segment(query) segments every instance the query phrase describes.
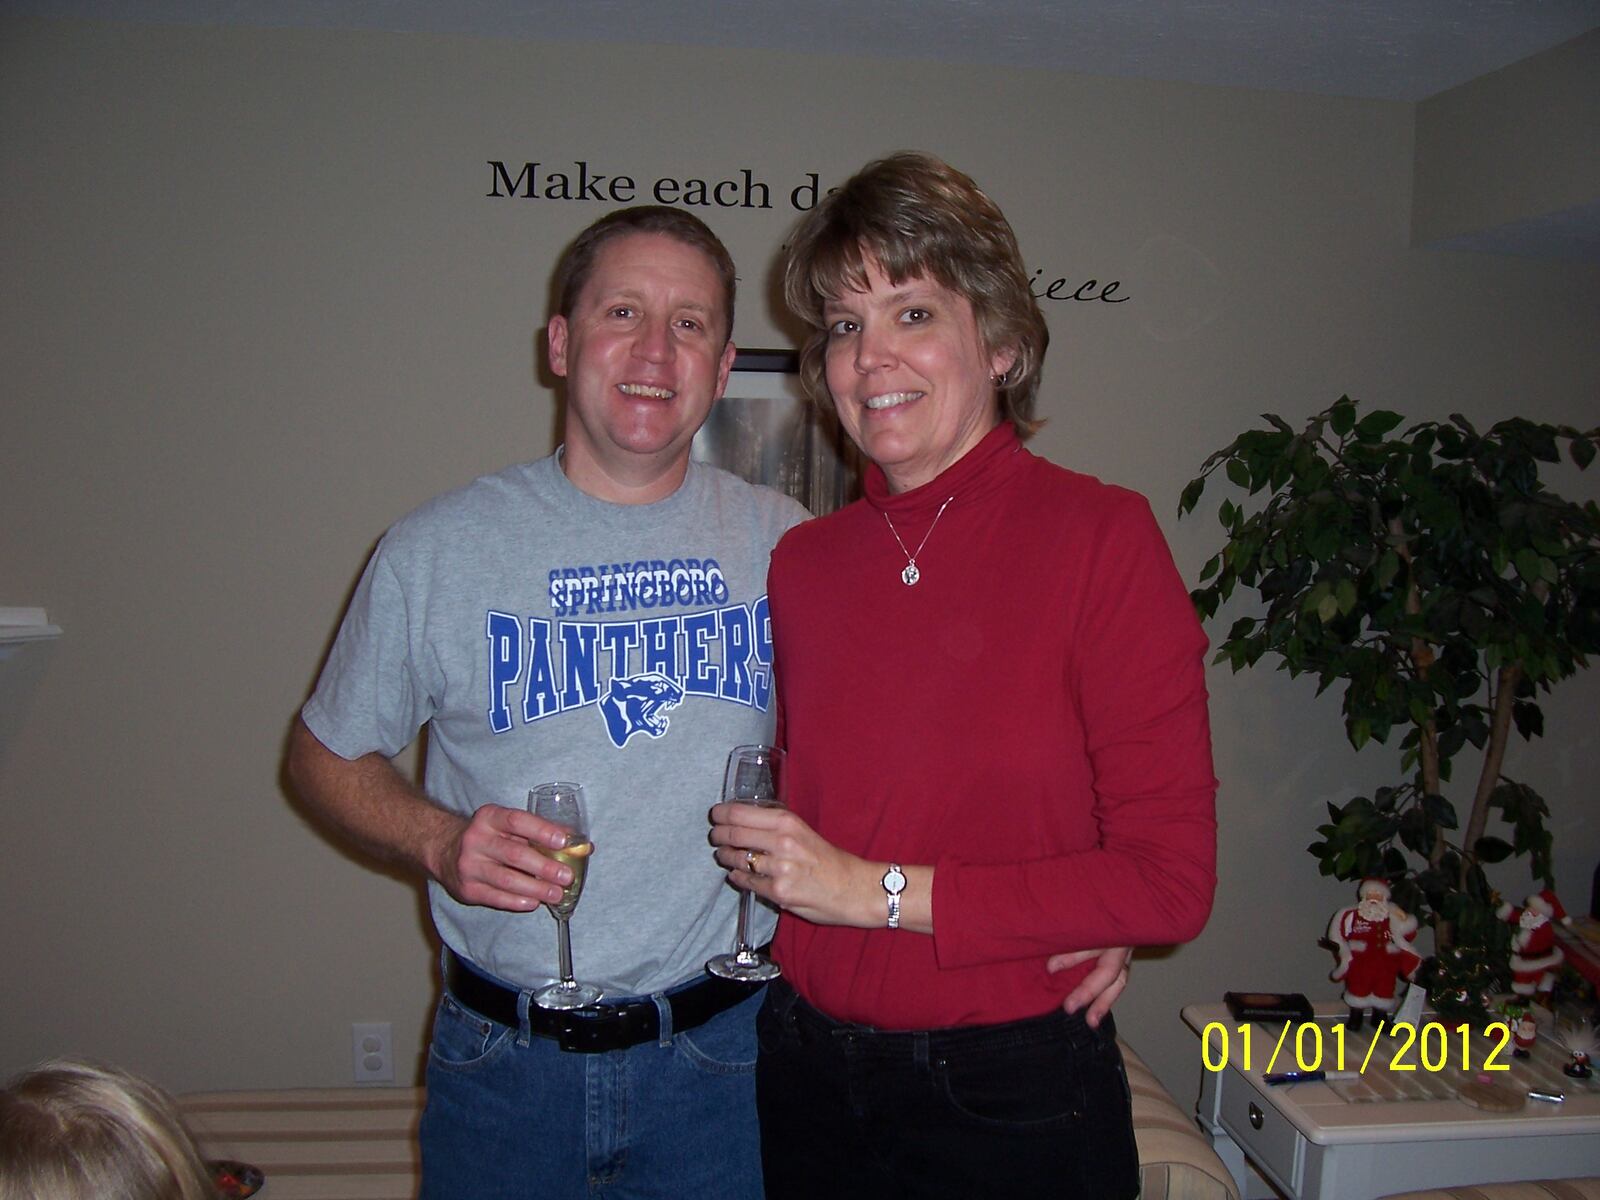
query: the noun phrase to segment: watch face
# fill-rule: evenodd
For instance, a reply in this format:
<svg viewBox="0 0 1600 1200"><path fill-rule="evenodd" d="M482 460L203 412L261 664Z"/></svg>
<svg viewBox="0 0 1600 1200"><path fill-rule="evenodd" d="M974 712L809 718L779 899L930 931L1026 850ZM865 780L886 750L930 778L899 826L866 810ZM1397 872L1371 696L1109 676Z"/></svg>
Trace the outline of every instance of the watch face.
<svg viewBox="0 0 1600 1200"><path fill-rule="evenodd" d="M890 870L883 876L882 883L884 889L892 894L897 894L903 890L906 884L906 877L895 867L891 866Z"/></svg>

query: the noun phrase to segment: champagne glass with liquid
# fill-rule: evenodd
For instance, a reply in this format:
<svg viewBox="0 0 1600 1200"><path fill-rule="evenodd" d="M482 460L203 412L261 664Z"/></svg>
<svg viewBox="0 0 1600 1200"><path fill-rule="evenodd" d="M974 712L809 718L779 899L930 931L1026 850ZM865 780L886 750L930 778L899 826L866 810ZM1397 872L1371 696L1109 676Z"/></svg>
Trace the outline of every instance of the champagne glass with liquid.
<svg viewBox="0 0 1600 1200"><path fill-rule="evenodd" d="M784 807L784 750L764 745L737 746L728 757L721 800L728 803L741 803L773 808ZM751 891L741 891L734 952L713 957L706 965L708 971L722 978L752 982L769 980L781 976L781 968L750 945L748 933L755 897Z"/></svg>
<svg viewBox="0 0 1600 1200"><path fill-rule="evenodd" d="M569 867L573 876L559 901L545 906L557 924L560 980L536 992L532 999L541 1008L561 1010L580 1008L598 1003L603 994L599 987L576 981L573 973L569 921L582 893L589 861L594 849L581 785L567 782L539 784L528 793L528 808L534 815L567 829L567 844L561 849L538 848L541 853Z"/></svg>

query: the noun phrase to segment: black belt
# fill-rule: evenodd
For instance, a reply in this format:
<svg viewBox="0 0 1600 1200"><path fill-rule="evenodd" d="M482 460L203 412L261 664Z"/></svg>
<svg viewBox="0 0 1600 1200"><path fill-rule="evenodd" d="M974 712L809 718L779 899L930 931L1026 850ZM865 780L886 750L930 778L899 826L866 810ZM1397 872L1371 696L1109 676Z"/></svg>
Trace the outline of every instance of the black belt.
<svg viewBox="0 0 1600 1200"><path fill-rule="evenodd" d="M530 1001L527 1013L531 1033L557 1041L563 1051L598 1053L656 1040L660 1037L660 1014L655 1002L649 998L574 1010L558 1011L542 1009ZM519 1028L519 992L486 979L452 951L447 951L443 981L449 993L468 1008L502 1025ZM667 994L674 1033L693 1029L758 992L761 986L706 975L698 982Z"/></svg>

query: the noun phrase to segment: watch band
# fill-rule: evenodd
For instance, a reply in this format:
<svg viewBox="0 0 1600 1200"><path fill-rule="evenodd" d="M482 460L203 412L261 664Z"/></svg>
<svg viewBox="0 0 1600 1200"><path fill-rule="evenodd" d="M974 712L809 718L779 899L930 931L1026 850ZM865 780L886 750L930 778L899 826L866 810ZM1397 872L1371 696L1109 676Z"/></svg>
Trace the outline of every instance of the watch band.
<svg viewBox="0 0 1600 1200"><path fill-rule="evenodd" d="M899 928L901 913L901 895L906 885L906 878L899 864L891 862L888 870L882 878L881 882L886 895L887 909L887 929L894 930Z"/></svg>

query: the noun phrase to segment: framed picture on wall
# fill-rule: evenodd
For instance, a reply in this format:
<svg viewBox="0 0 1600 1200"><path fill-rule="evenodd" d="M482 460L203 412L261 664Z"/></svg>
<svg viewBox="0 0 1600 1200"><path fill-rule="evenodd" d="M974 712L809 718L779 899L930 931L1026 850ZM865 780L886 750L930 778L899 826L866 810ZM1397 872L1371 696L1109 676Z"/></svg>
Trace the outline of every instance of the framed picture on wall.
<svg viewBox="0 0 1600 1200"><path fill-rule="evenodd" d="M692 457L790 495L818 516L832 511L860 495L860 455L831 414L823 414L803 396L798 375L798 354L792 350L738 350L725 394L694 439Z"/></svg>

